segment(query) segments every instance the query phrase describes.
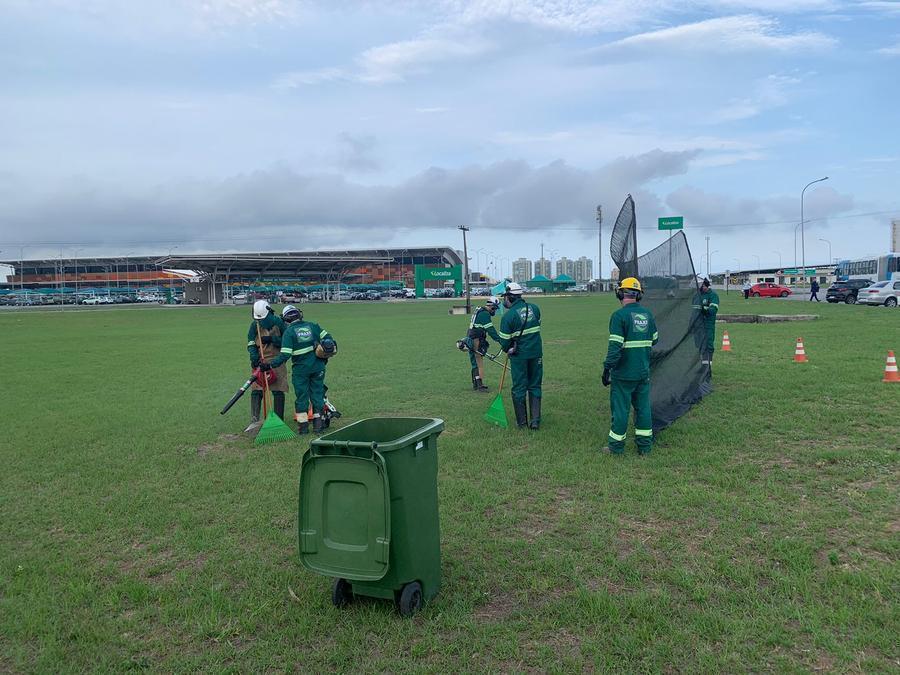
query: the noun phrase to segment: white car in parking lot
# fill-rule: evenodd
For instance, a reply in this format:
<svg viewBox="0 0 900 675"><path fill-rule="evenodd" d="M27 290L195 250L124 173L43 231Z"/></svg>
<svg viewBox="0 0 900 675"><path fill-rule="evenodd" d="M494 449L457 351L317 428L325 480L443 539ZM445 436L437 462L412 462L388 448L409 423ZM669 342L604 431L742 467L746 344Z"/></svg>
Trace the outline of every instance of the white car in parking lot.
<svg viewBox="0 0 900 675"><path fill-rule="evenodd" d="M887 281L881 281L863 289L859 289L857 300L858 304L877 305L884 305L890 307L897 307L900 300L900 280L891 280Z"/></svg>

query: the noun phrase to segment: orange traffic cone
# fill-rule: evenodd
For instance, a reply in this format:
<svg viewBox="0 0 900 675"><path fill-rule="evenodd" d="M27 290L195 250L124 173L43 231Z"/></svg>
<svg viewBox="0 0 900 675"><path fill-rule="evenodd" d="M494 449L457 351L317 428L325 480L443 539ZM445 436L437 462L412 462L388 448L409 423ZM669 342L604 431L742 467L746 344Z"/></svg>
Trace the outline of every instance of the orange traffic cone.
<svg viewBox="0 0 900 675"><path fill-rule="evenodd" d="M804 346L801 338L798 337L795 352L794 361L799 363L803 363L808 361L807 357L805 353Z"/></svg>
<svg viewBox="0 0 900 675"><path fill-rule="evenodd" d="M730 340L727 330L723 333L722 347L722 351L732 351Z"/></svg>
<svg viewBox="0 0 900 675"><path fill-rule="evenodd" d="M888 352L884 374L883 382L900 382L900 373L898 373L898 368L896 359L893 351L889 350Z"/></svg>

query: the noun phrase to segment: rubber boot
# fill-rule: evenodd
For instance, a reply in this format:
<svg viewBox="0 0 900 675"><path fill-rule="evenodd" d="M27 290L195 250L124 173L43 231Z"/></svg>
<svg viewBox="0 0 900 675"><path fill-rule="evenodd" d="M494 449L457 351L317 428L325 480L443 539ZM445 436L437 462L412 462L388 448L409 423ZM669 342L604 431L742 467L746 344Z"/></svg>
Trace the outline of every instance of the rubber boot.
<svg viewBox="0 0 900 675"><path fill-rule="evenodd" d="M309 434L309 422L298 422L298 435L304 435Z"/></svg>
<svg viewBox="0 0 900 675"><path fill-rule="evenodd" d="M284 420L285 398L285 392L273 392L274 402L274 409L276 414L280 419Z"/></svg>
<svg viewBox="0 0 900 675"><path fill-rule="evenodd" d="M529 393L529 400L530 416L531 420L529 426L530 429L535 430L539 429L541 418L541 398L533 395Z"/></svg>
<svg viewBox="0 0 900 675"><path fill-rule="evenodd" d="M323 431L324 427L323 420L321 416L313 416L313 429L314 433L319 433Z"/></svg>
<svg viewBox="0 0 900 675"><path fill-rule="evenodd" d="M525 428L528 426L527 405L525 399L521 400L514 400L513 403L516 419L517 428Z"/></svg>
<svg viewBox="0 0 900 675"><path fill-rule="evenodd" d="M260 418L263 396L263 391L259 390L251 390L251 397L250 401L251 405L251 416L250 423L244 430L245 433L250 433L257 429L261 426Z"/></svg>
<svg viewBox="0 0 900 675"><path fill-rule="evenodd" d="M473 391L478 391L479 387L480 378L478 376L478 369L472 369L471 374L471 379L473 387Z"/></svg>

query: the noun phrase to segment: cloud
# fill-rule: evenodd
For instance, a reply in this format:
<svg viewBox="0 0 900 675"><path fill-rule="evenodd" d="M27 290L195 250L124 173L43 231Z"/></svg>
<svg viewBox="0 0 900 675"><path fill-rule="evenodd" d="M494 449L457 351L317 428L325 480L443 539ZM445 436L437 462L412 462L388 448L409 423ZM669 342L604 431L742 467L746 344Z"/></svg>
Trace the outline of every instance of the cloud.
<svg viewBox="0 0 900 675"><path fill-rule="evenodd" d="M347 74L343 69L332 67L317 70L299 71L287 72L277 76L272 85L274 89L293 89L305 85L316 85L333 81L349 79Z"/></svg>
<svg viewBox="0 0 900 675"><path fill-rule="evenodd" d="M686 221L701 228L734 225L737 233L741 226L748 227L755 223L773 222L779 224L772 226L784 229L786 223L800 220L800 198L794 195L779 195L763 198L736 198L726 195L708 192L693 186L683 186L672 192L666 198L666 204L673 212L684 216ZM839 193L831 187L822 187L807 192L804 213L806 220L819 220L845 213L854 208L855 201L852 195Z"/></svg>
<svg viewBox="0 0 900 675"><path fill-rule="evenodd" d="M878 49L877 53L888 56L900 56L900 41L896 44L891 46Z"/></svg>
<svg viewBox="0 0 900 675"><path fill-rule="evenodd" d="M337 167L348 172L371 172L379 170L381 166L380 162L376 159L374 151L376 146L376 140L374 136L368 135L354 135L344 131L338 137L338 152Z"/></svg>
<svg viewBox="0 0 900 675"><path fill-rule="evenodd" d="M711 122L727 122L747 119L758 115L765 111L783 106L790 101L789 93L802 81L799 77L776 74L772 74L754 83L752 96L733 100L726 105L713 112L709 118Z"/></svg>
<svg viewBox="0 0 900 675"><path fill-rule="evenodd" d="M825 50L833 47L838 43L834 38L818 32L805 32L787 33L779 31L779 22L773 18L754 15L737 15L716 18L638 34L595 48L591 53L598 56L615 55L644 54L649 51L686 52L711 52L724 53L754 51L766 51L783 52Z"/></svg>
<svg viewBox="0 0 900 675"><path fill-rule="evenodd" d="M287 248L301 236L305 247L325 245L335 236L376 238L389 243L401 229L441 229L465 223L475 226L522 229L548 229L570 223L591 224L596 203L620 203L626 193L643 194L643 203L656 208L656 198L642 191L642 186L656 179L685 173L697 151L667 152L657 150L640 155L620 158L599 169L587 170L559 161L536 167L518 159L452 169L432 167L394 185L364 185L330 173L299 173L285 166L234 176L222 181L179 181L131 192L114 185L75 180L51 194L15 190L15 176L0 176L0 195L9 185L8 198L0 202L0 220L17 223L33 242L70 241L101 244L121 242L187 242L250 236L281 239ZM360 140L347 137L351 146ZM362 155L369 151L365 141Z"/></svg>
<svg viewBox="0 0 900 675"><path fill-rule="evenodd" d="M365 50L357 59L359 70L357 77L360 81L375 84L404 81L410 75L423 73L438 65L450 62L465 61L482 55L491 49L491 43L478 39L457 40L446 38L422 38L391 43Z"/></svg>

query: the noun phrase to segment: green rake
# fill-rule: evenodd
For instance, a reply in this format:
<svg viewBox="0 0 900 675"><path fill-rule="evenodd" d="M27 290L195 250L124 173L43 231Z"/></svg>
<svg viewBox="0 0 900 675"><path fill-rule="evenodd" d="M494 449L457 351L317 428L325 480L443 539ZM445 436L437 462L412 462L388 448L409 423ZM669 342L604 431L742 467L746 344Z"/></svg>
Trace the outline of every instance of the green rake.
<svg viewBox="0 0 900 675"><path fill-rule="evenodd" d="M254 443L258 446L279 441L286 440L295 439L296 435L290 428L273 410L269 408L269 399L270 393L268 385L268 379L264 378L264 395L263 402L265 421L256 436ZM260 348L260 358L262 355L262 342L260 332L259 322L257 320L256 324L257 332Z"/></svg>
<svg viewBox="0 0 900 675"><path fill-rule="evenodd" d="M494 424L504 429L508 428L507 414L504 406L502 393L507 370L509 357L508 354L504 363L498 393L490 405L483 418L488 422Z"/></svg>

